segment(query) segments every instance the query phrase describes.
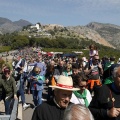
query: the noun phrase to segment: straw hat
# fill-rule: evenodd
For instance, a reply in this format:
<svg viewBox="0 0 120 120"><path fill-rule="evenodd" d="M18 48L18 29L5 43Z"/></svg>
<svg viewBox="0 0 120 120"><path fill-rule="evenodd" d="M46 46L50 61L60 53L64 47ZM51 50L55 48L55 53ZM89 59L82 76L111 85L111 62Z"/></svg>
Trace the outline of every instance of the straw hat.
<svg viewBox="0 0 120 120"><path fill-rule="evenodd" d="M73 85L73 81L71 77L67 77L67 76L60 75L57 81L57 84L55 86L51 86L51 84L49 87L61 89L66 90L73 91L77 91L81 89L77 88L74 88Z"/></svg>

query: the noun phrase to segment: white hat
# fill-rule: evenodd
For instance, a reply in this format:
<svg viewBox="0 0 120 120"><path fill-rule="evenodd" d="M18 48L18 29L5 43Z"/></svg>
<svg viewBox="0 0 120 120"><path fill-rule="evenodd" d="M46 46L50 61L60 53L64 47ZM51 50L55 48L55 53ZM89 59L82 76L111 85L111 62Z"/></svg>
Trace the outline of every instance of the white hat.
<svg viewBox="0 0 120 120"><path fill-rule="evenodd" d="M55 86L51 86L51 84L49 87L61 89L66 90L73 91L77 91L81 89L77 88L74 88L73 85L73 81L71 77L67 77L67 76L60 75L57 81L57 84Z"/></svg>

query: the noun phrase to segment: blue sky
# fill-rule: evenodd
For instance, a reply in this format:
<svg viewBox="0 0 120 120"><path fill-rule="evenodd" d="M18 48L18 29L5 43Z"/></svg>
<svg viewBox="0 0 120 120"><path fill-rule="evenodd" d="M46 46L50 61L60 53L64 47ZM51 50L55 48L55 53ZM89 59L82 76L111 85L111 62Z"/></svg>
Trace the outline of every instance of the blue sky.
<svg viewBox="0 0 120 120"><path fill-rule="evenodd" d="M39 22L42 24L59 24L65 26L75 26L80 25L82 26L86 25L91 22L109 23L111 24L120 25L120 0L0 0L0 17L2 17L7 18L13 21L17 21L21 19L27 20L28 21L34 24L38 22Z"/></svg>

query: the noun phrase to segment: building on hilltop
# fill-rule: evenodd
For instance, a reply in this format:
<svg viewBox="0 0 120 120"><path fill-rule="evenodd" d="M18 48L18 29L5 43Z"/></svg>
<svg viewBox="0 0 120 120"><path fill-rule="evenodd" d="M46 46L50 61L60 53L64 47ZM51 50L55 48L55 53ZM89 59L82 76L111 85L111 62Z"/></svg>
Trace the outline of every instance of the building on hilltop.
<svg viewBox="0 0 120 120"><path fill-rule="evenodd" d="M35 26L30 26L30 28L36 28L38 31L40 28L40 24L36 23L38 24L33 25Z"/></svg>

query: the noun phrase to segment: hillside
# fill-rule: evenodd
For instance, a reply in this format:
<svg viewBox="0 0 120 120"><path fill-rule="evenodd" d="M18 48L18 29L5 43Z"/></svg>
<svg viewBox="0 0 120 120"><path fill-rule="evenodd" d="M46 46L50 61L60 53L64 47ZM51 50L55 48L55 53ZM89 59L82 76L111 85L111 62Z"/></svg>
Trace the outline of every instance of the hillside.
<svg viewBox="0 0 120 120"><path fill-rule="evenodd" d="M115 25L111 24L107 24L92 22L94 23L90 23L87 25L85 26L87 27L98 32L101 36L102 37L111 44L115 46L116 48L120 49L120 26Z"/></svg>
<svg viewBox="0 0 120 120"><path fill-rule="evenodd" d="M102 37L101 37L99 33L97 32L96 31L84 26L77 26L75 27L68 27L68 30L72 31L84 37L85 38L91 39L92 40L96 42L97 43L101 44L105 46L113 47L115 47L111 45L113 44L111 44Z"/></svg>

